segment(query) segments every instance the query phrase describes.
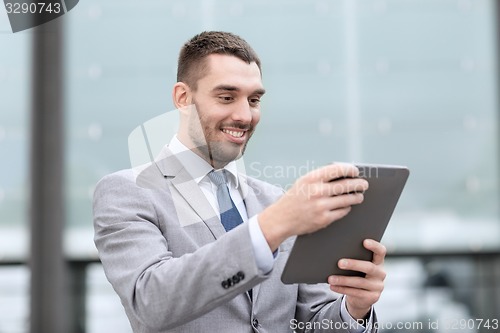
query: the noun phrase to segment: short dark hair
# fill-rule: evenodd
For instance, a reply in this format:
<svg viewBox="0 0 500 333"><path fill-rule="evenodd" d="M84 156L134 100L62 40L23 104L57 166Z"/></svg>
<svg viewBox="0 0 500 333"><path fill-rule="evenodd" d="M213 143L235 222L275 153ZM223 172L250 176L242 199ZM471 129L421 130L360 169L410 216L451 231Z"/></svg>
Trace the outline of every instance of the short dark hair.
<svg viewBox="0 0 500 333"><path fill-rule="evenodd" d="M205 31L195 36L185 43L181 49L178 60L177 79L178 82L184 82L194 90L197 90L197 81L205 75L207 70L206 61L206 57L212 54L221 54L234 56L248 63L255 62L261 72L261 63L257 54L245 40L238 36L229 32L213 31Z"/></svg>

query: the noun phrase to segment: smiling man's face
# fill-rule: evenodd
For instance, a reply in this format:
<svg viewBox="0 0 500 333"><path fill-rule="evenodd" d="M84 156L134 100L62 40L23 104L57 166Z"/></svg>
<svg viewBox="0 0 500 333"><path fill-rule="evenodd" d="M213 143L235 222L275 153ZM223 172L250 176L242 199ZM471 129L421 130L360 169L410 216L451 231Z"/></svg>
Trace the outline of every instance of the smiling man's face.
<svg viewBox="0 0 500 333"><path fill-rule="evenodd" d="M260 70L255 62L249 64L234 56L215 54L207 56L207 74L198 80L196 91L190 91L191 101L195 108L190 111L181 122L186 122L179 132L179 139L195 152L216 168L220 168L243 155L247 144L255 129L260 119L260 99L265 92L262 83Z"/></svg>

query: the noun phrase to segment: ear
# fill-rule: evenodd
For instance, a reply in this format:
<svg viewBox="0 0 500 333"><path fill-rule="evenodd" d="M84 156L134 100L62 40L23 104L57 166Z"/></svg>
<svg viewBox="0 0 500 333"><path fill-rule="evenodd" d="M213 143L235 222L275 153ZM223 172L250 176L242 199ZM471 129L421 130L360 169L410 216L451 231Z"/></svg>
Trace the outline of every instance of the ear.
<svg viewBox="0 0 500 333"><path fill-rule="evenodd" d="M183 82L178 82L174 85L172 93L173 102L175 106L177 109L181 109L192 104L192 95L191 90L189 86Z"/></svg>

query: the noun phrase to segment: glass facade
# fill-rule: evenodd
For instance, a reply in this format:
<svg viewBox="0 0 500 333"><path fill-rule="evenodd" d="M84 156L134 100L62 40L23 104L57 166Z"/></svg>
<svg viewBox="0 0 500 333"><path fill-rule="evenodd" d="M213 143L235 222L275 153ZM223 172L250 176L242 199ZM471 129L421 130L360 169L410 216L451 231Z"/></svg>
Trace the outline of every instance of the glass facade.
<svg viewBox="0 0 500 333"><path fill-rule="evenodd" d="M167 1L106 1L86 0L64 16L66 67L66 229L65 249L69 258L97 259L93 243L91 201L95 184L103 175L132 166L128 143L129 135L140 125L172 110L171 89L176 80L176 62L179 49L186 40L202 30L224 30L239 34L249 42L261 57L266 94L262 103L262 119L243 160L247 174L287 188L299 176L319 166L336 161L407 165L411 171L410 178L383 241L392 253L466 252L499 251L500 245L497 66L495 0L455 0L231 1L227 0ZM0 8L0 157L0 261L12 258L26 260L28 248L27 211L30 86L30 31L10 34L7 17ZM390 321L417 319L433 311L416 301L436 265L446 270L458 269L465 278L452 279L451 285L459 286L474 274L475 266L469 259L450 266L413 260L390 260L387 288L380 305L380 312ZM88 332L101 332L125 319L117 299L96 265L89 270ZM451 299L449 307L457 317L477 316L463 297ZM401 292L406 293L407 307L401 308L395 296ZM4 321L0 310L0 333ZM118 310L95 311L103 307ZM0 288L0 301L6 291Z"/></svg>
<svg viewBox="0 0 500 333"><path fill-rule="evenodd" d="M214 1L185 2L109 2L105 4L88 1L67 17L68 84L68 177L69 223L71 227L88 228L90 219L90 200L94 183L106 173L130 166L126 139L135 127L172 109L170 91L175 79L176 58L181 44L201 30L212 29L232 31L246 38L262 58L264 83L268 92L263 100L262 120L244 158L247 174L287 187L298 175L332 161L360 162L408 165L412 174L385 239L391 250L465 250L498 249L500 232L498 204L498 169L495 30L494 3L490 1L297 1L283 3ZM450 232L457 229L465 231L449 238Z"/></svg>

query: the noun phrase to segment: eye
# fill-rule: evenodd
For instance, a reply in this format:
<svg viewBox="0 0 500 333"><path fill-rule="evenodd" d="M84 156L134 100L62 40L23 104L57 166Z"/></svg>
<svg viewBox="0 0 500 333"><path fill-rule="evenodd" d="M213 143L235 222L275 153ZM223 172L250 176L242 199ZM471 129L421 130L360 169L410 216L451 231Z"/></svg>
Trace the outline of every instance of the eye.
<svg viewBox="0 0 500 333"><path fill-rule="evenodd" d="M251 106L256 106L260 105L260 98L251 98L250 97L249 102Z"/></svg>
<svg viewBox="0 0 500 333"><path fill-rule="evenodd" d="M222 96L218 96L218 98L221 102L226 104L231 102L235 99L231 96L227 95L220 95Z"/></svg>

